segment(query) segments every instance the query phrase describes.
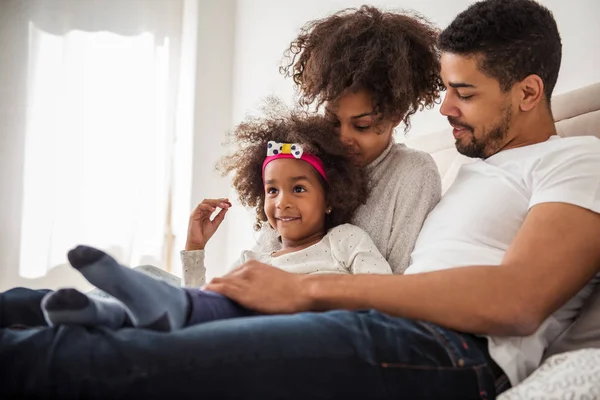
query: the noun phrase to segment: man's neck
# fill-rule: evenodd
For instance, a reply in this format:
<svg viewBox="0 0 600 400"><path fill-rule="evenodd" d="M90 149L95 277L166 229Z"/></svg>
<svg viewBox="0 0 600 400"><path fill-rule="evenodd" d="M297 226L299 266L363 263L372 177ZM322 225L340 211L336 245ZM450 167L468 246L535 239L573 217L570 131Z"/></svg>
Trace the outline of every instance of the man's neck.
<svg viewBox="0 0 600 400"><path fill-rule="evenodd" d="M557 134L555 124L551 115L547 113L543 113L542 115L532 115L527 119L522 121L519 125L514 127L510 136L511 138L498 152L511 149L527 146L540 143L547 141L550 137Z"/></svg>

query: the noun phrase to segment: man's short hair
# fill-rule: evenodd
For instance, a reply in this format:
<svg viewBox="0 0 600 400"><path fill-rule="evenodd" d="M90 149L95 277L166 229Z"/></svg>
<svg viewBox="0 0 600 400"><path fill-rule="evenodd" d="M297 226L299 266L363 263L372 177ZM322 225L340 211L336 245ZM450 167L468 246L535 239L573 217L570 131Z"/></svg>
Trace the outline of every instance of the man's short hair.
<svg viewBox="0 0 600 400"><path fill-rule="evenodd" d="M463 55L472 55L481 56L479 68L485 74L498 80L502 90L507 91L517 82L532 74L538 75L544 83L544 93L549 105L552 92L556 83L560 67L562 52L561 40L556 23L552 14L547 8L532 0L484 0L476 3L460 14L453 21L440 35L440 47L442 51Z"/></svg>

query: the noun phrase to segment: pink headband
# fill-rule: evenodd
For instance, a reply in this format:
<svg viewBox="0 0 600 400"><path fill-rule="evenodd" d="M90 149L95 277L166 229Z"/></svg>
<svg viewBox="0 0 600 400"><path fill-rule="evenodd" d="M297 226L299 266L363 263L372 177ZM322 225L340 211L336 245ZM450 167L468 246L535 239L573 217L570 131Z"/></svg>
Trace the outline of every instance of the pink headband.
<svg viewBox="0 0 600 400"><path fill-rule="evenodd" d="M318 171L326 182L327 178L322 160L318 157L309 153L305 153L300 145L296 144L282 143L278 143L274 141L269 141L267 147L267 156L264 161L262 166L263 180L264 178L264 171L267 165L272 161L278 159L290 158L291 159L299 159L308 163Z"/></svg>

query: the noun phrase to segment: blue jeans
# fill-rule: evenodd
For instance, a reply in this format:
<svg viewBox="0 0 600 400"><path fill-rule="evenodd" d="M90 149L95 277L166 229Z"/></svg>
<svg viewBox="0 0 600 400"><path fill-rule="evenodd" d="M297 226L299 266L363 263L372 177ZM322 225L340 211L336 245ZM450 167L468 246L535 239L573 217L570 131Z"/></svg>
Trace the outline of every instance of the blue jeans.
<svg viewBox="0 0 600 400"><path fill-rule="evenodd" d="M46 326L47 324L44 318L41 307L41 299L51 290L33 290L21 287L17 287L0 294L0 328L4 328L16 325L28 326L32 327L37 326Z"/></svg>
<svg viewBox="0 0 600 400"><path fill-rule="evenodd" d="M117 330L68 326L22 330L0 329L0 396L59 398L162 398L327 399L347 398L376 399L494 399L496 394L494 366L485 347L485 340L471 335L447 330L430 323L391 317L373 310L356 312L340 311L274 316L258 316L209 322L170 333L163 333L130 328Z"/></svg>
<svg viewBox="0 0 600 400"><path fill-rule="evenodd" d="M38 327L47 325L41 310L41 299L51 290L35 290L19 287L0 293L0 328L15 326ZM191 304L188 320L185 326L190 326L205 322L223 319L258 315L253 311L245 308L218 293L197 289L185 288L186 292ZM134 327L127 317L123 327Z"/></svg>

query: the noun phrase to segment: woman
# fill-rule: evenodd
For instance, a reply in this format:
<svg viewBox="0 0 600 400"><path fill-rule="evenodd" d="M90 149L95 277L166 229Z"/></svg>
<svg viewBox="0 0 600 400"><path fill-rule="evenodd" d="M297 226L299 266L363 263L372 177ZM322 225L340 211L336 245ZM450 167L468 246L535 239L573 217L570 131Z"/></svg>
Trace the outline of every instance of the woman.
<svg viewBox="0 0 600 400"><path fill-rule="evenodd" d="M357 162L366 168L369 178L369 196L366 204L357 211L353 223L364 229L372 238L380 252L389 262L395 273L402 273L407 267L418 234L426 217L441 197L441 183L437 168L430 155L393 142L393 130L402 123L408 131L410 124L410 118L417 110L432 106L436 101L443 86L439 77L439 56L436 46L437 30L422 18L391 12L383 12L374 7L364 6L357 10L343 10L327 18L307 23L286 52L286 62L281 68L282 73L293 78L299 89L300 105L322 107L344 142L350 146ZM281 245L271 229L259 241L258 246L276 250Z"/></svg>

